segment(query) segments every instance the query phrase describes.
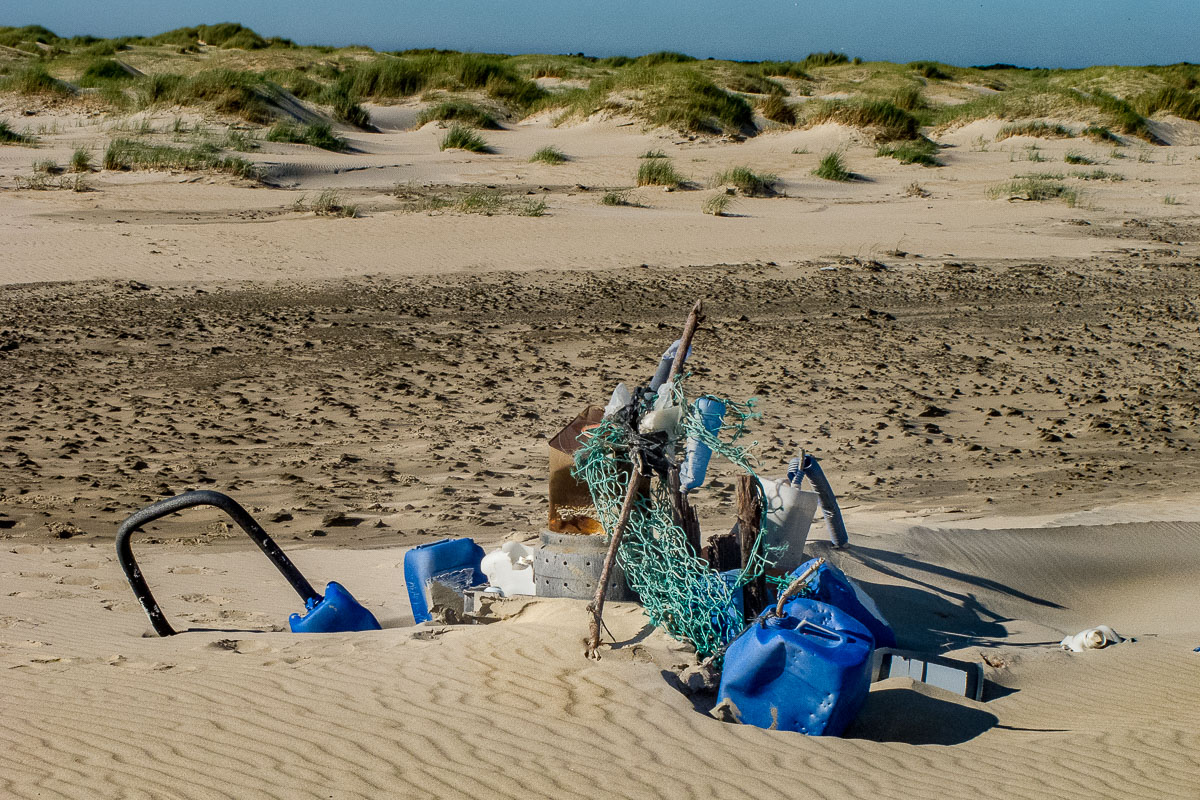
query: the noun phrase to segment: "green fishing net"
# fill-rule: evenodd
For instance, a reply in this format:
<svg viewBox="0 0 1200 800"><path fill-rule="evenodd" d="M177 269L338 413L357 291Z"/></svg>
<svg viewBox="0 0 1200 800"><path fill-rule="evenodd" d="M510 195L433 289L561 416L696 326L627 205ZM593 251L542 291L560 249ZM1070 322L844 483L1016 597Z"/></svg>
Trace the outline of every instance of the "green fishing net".
<svg viewBox="0 0 1200 800"><path fill-rule="evenodd" d="M660 475L652 474L649 491L638 497L618 549L618 560L632 589L638 594L651 623L666 630L673 637L693 644L701 658L719 654L746 626L734 602L734 592L763 574L773 563L772 555L764 545L761 523L750 558L732 582L728 582L690 549L684 532L674 520L671 492ZM618 415L607 418L585 435L585 443L575 454L574 476L587 485L601 524L610 534L616 528L633 467L632 449L648 443ZM751 464L753 458L747 446L738 445L750 420L759 416L750 400L742 404L709 395L727 405L724 422L716 432L707 430L695 406L687 402L680 380L672 388L676 405L685 410L681 428L685 437L699 440L711 448L713 455L725 458L758 480ZM677 462L684 447L684 437L678 438L679 455L667 450L667 457Z"/></svg>

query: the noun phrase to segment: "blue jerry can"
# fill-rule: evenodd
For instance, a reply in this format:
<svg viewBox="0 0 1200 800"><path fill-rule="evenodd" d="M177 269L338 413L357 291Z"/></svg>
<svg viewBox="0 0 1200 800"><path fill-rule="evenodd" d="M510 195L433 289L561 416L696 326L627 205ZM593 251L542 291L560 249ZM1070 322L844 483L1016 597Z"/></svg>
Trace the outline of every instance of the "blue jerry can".
<svg viewBox="0 0 1200 800"><path fill-rule="evenodd" d="M813 590L811 598L837 608L853 617L865 626L872 636L875 647L896 647L895 634L868 596L865 604L852 584L842 571L829 563L824 563L807 585ZM816 559L812 559L796 568L788 577L795 578L802 574ZM783 606L783 613L806 617L802 614L788 608L798 601L793 600ZM819 624L819 620L811 619Z"/></svg>
<svg viewBox="0 0 1200 800"><path fill-rule="evenodd" d="M763 728L794 731L812 735L840 735L861 709L869 689L873 643L869 631L854 618L836 608L810 599L790 602L812 605L807 615L827 621L825 625L795 616L766 616L756 621L727 649L717 701L729 700L736 706L741 722Z"/></svg>
<svg viewBox="0 0 1200 800"><path fill-rule="evenodd" d="M306 603L307 608L304 615L292 614L289 619L290 630L294 633L320 633L376 630L380 630L381 626L373 614L359 603L345 588L335 581L331 581L326 585L325 596L318 601L310 600Z"/></svg>
<svg viewBox="0 0 1200 800"><path fill-rule="evenodd" d="M471 539L465 538L447 539L415 547L406 552L404 560L405 581L415 622L419 624L430 620L428 585L433 578L451 573L457 573L454 583L460 582L457 578L464 578L465 588L482 584L486 581L480 565L485 551Z"/></svg>

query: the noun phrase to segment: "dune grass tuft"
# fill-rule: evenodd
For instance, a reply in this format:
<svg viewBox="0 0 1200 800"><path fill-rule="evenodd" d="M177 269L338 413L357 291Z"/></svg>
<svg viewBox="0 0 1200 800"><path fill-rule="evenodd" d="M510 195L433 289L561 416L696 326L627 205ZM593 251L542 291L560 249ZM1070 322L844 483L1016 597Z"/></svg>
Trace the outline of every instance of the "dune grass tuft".
<svg viewBox="0 0 1200 800"><path fill-rule="evenodd" d="M1200 121L1200 93L1175 87L1168 87L1138 98L1137 102L1141 112L1148 117L1158 112L1163 111L1186 120Z"/></svg>
<svg viewBox="0 0 1200 800"><path fill-rule="evenodd" d="M1076 171L1071 173L1072 177L1078 178L1084 180L1100 180L1112 182L1118 182L1126 180L1122 174L1104 170L1099 168L1091 171Z"/></svg>
<svg viewBox="0 0 1200 800"><path fill-rule="evenodd" d="M485 109L473 103L459 100L453 100L440 103L423 110L417 119L417 125L422 126L433 121L444 121L457 122L478 128L500 130L500 126L492 114Z"/></svg>
<svg viewBox="0 0 1200 800"><path fill-rule="evenodd" d="M1067 128L1060 124L1051 124L1040 121L1027 121L1029 122L1010 123L1003 126L996 134L995 141L1000 141L1011 137L1024 136L1043 138L1073 138L1074 134Z"/></svg>
<svg viewBox="0 0 1200 800"><path fill-rule="evenodd" d="M1080 135L1091 140L1102 143L1106 143L1121 144L1121 140L1107 127L1099 125L1089 125L1082 130Z"/></svg>
<svg viewBox="0 0 1200 800"><path fill-rule="evenodd" d="M904 164L919 164L932 167L943 166L942 162L937 159L938 146L927 138L888 144L880 145L875 153L877 157L891 156Z"/></svg>
<svg viewBox="0 0 1200 800"><path fill-rule="evenodd" d="M223 156L214 144L202 144L187 148L179 148L163 145L153 145L130 139L119 138L111 141L106 150L103 161L103 168L107 170L156 170L208 171L229 174L238 177L257 179L261 176L259 168L244 158Z"/></svg>
<svg viewBox="0 0 1200 800"><path fill-rule="evenodd" d="M0 92L11 92L25 96L46 95L67 95L72 93L72 89L68 85L52 76L42 62L35 62L8 75L0 77Z"/></svg>
<svg viewBox="0 0 1200 800"><path fill-rule="evenodd" d="M649 150L639 156L640 159L665 159L669 157L667 155L663 150L660 149L656 150Z"/></svg>
<svg viewBox="0 0 1200 800"><path fill-rule="evenodd" d="M811 174L826 180L843 182L850 181L854 175L847 169L840 153L836 151L831 151L822 156L817 167Z"/></svg>
<svg viewBox="0 0 1200 800"><path fill-rule="evenodd" d="M606 192L601 196L600 201L601 205L612 206L645 207L643 204L632 198L631 190L626 189L624 190L611 190Z"/></svg>
<svg viewBox="0 0 1200 800"><path fill-rule="evenodd" d="M562 152L553 146L546 146L541 148L532 155L529 160L532 163L542 163L550 165L560 165L568 160L567 156Z"/></svg>
<svg viewBox="0 0 1200 800"><path fill-rule="evenodd" d="M724 192L722 192L706 199L702 205L702 209L703 213L719 217L724 216L734 203L736 197Z"/></svg>
<svg viewBox="0 0 1200 800"><path fill-rule="evenodd" d="M87 66L77 82L80 87L89 88L97 88L113 82L126 82L134 80L134 75L117 61L109 58L101 58L93 61Z"/></svg>
<svg viewBox="0 0 1200 800"><path fill-rule="evenodd" d="M765 119L778 123L790 126L795 125L797 117L794 110L783 97L777 94L770 94L760 105L759 109Z"/></svg>
<svg viewBox="0 0 1200 800"><path fill-rule="evenodd" d="M306 203L303 195L294 205L294 209L302 211L310 211L319 216L325 216L347 218L357 218L359 209L357 205L344 203L339 192L332 189L325 189L319 193L316 199L310 204Z"/></svg>
<svg viewBox="0 0 1200 800"><path fill-rule="evenodd" d="M36 137L26 134L20 133L13 129L7 121L0 119L0 144L33 145L37 143Z"/></svg>
<svg viewBox="0 0 1200 800"><path fill-rule="evenodd" d="M91 153L87 148L79 147L73 152L70 164L70 171L76 173L83 173L90 172L92 165L92 157Z"/></svg>
<svg viewBox="0 0 1200 800"><path fill-rule="evenodd" d="M442 139L439 146L439 150L455 149L479 153L489 153L493 152L485 140L477 133L469 127L456 122Z"/></svg>
<svg viewBox="0 0 1200 800"><path fill-rule="evenodd" d="M1011 200L1042 201L1057 199L1061 200L1071 207L1077 206L1079 199L1078 191L1069 187L1060 180L1061 175L1034 175L1018 176L1007 182L991 187L988 191L988 196L993 199L1004 198Z"/></svg>
<svg viewBox="0 0 1200 800"><path fill-rule="evenodd" d="M712 186L731 185L746 196L770 196L775 194L775 187L779 180L779 176L771 173L756 174L745 166L739 166L724 171L714 176L711 182Z"/></svg>
<svg viewBox="0 0 1200 800"><path fill-rule="evenodd" d="M289 122L281 121L272 126L265 136L266 141L305 144L322 149L338 152L345 150L347 143L345 139L334 134L329 123L313 123L302 126Z"/></svg>
<svg viewBox="0 0 1200 800"><path fill-rule="evenodd" d="M1064 156L1064 162L1075 165L1094 165L1096 161L1075 150L1069 150Z"/></svg>
<svg viewBox="0 0 1200 800"><path fill-rule="evenodd" d="M872 130L879 141L915 139L919 136L920 123L914 115L885 100L838 101L813 102L814 111L805 117L805 123L811 125L827 122L834 122L865 130Z"/></svg>
<svg viewBox="0 0 1200 800"><path fill-rule="evenodd" d="M661 158L655 158L644 161L639 167L636 178L637 186L654 185L677 187L683 183L684 177L676 171L673 164L669 159Z"/></svg>

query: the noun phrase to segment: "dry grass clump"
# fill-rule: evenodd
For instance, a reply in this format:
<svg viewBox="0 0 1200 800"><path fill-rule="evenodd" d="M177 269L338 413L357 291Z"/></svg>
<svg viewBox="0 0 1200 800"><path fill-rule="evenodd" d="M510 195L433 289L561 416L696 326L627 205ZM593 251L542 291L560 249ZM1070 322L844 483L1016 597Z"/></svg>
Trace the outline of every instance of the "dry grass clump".
<svg viewBox="0 0 1200 800"><path fill-rule="evenodd" d="M538 107L563 109L560 121L578 117L586 118L603 110L623 109L636 116L648 125L668 127L689 132L739 134L753 129L753 109L744 97L726 91L689 63L658 62L649 66L640 62L610 75L593 79L588 88L560 92L546 98ZM613 95L629 96L628 106L613 102Z"/></svg>
<svg viewBox="0 0 1200 800"><path fill-rule="evenodd" d="M1195 121L1200 121L1200 93L1176 87L1168 87L1138 98L1138 105L1142 113L1148 117L1158 112L1163 111L1184 119Z"/></svg>
<svg viewBox="0 0 1200 800"><path fill-rule="evenodd" d="M710 185L714 186L731 185L745 196L770 196L775 194L775 187L779 180L779 176L772 173L757 174L745 166L738 166L719 173L712 178Z"/></svg>
<svg viewBox="0 0 1200 800"><path fill-rule="evenodd" d="M0 144L32 145L36 145L37 141L36 137L26 134L20 133L13 129L7 121L0 119Z"/></svg>
<svg viewBox="0 0 1200 800"><path fill-rule="evenodd" d="M445 52L416 52L358 62L341 74L336 83L349 95L366 98L392 99L412 96L434 89L457 91L479 90L513 108L527 109L548 95L537 84L519 75L504 57L469 53Z"/></svg>
<svg viewBox="0 0 1200 800"><path fill-rule="evenodd" d="M339 192L331 189L322 190L312 203L306 203L306 196L301 196L293 205L294 210L301 211L310 211L319 216L325 216L347 218L357 218L359 209L357 205L344 203Z"/></svg>
<svg viewBox="0 0 1200 800"><path fill-rule="evenodd" d="M797 117L794 110L783 97L777 94L771 94L759 105L759 110L763 117L771 121L790 126L795 125Z"/></svg>
<svg viewBox="0 0 1200 800"><path fill-rule="evenodd" d="M624 190L610 190L606 192L601 196L600 201L601 205L612 206L645 207L645 206L632 197L631 190L626 189Z"/></svg>
<svg viewBox="0 0 1200 800"><path fill-rule="evenodd" d="M1060 124L1051 124L1040 121L1027 121L1029 122L1010 123L1003 126L996 134L995 141L1000 141L1007 138L1018 136L1026 136L1042 138L1074 138L1074 133L1067 128Z"/></svg>
<svg viewBox="0 0 1200 800"><path fill-rule="evenodd" d="M70 171L74 173L83 173L90 172L92 165L92 157L91 153L87 148L79 147L73 152L70 164Z"/></svg>
<svg viewBox="0 0 1200 800"><path fill-rule="evenodd" d="M652 158L644 161L639 167L636 178L636 186L655 185L677 187L681 185L685 180L684 176L677 172L671 160L666 158Z"/></svg>
<svg viewBox="0 0 1200 800"><path fill-rule="evenodd" d="M452 100L439 103L423 110L417 119L417 125L422 126L433 121L442 121L457 122L478 128L498 130L501 126L489 111L473 103L459 100Z"/></svg>
<svg viewBox="0 0 1200 800"><path fill-rule="evenodd" d="M330 124L323 122L313 123L301 126L285 121L281 121L272 126L265 137L266 141L303 144L335 152L340 152L346 149L347 143L345 139L334 134Z"/></svg>
<svg viewBox="0 0 1200 800"><path fill-rule="evenodd" d="M489 153L493 152L485 140L467 125L457 124L452 125L449 131L442 139L439 146L439 150L455 149L479 153Z"/></svg>
<svg viewBox="0 0 1200 800"><path fill-rule="evenodd" d="M725 192L706 198L702 206L703 213L719 217L724 216L735 202L735 197Z"/></svg>
<svg viewBox="0 0 1200 800"><path fill-rule="evenodd" d="M992 187L988 191L988 196L993 199L1004 198L1009 200L1042 201L1058 199L1063 201L1070 207L1075 207L1079 201L1079 193L1061 181L1062 176L1055 174L1031 174L1029 175L1015 176L1012 180Z"/></svg>
<svg viewBox="0 0 1200 800"><path fill-rule="evenodd" d="M478 214L486 216L507 215L541 217L546 215L548 205L544 198L534 198L506 194L499 190L479 188L472 189L460 194L427 193L399 184L393 192L401 199L401 210L407 212L421 212L432 213L449 211L467 214Z"/></svg>
<svg viewBox="0 0 1200 800"><path fill-rule="evenodd" d="M880 145L875 153L877 157L891 156L904 164L919 164L932 167L943 166L942 162L937 159L936 155L939 149L937 145L928 139L922 138L916 140Z"/></svg>
<svg viewBox="0 0 1200 800"><path fill-rule="evenodd" d="M914 139L919 136L920 123L914 115L885 100L862 100L858 101L827 101L813 104L813 111L805 117L805 123L809 126L826 122L834 122L873 132L878 141L888 141Z"/></svg>
<svg viewBox="0 0 1200 800"><path fill-rule="evenodd" d="M1080 136L1102 143L1106 143L1121 144L1121 140L1106 127L1099 125L1090 125L1081 130Z"/></svg>
<svg viewBox="0 0 1200 800"><path fill-rule="evenodd" d="M811 174L826 180L842 182L850 181L854 176L847 168L840 152L832 151L822 156L817 166Z"/></svg>
<svg viewBox="0 0 1200 800"><path fill-rule="evenodd" d="M1125 177L1121 174L1101 169L1096 169L1089 171L1076 171L1071 173L1071 176L1083 180L1092 180L1114 182L1124 181Z"/></svg>
<svg viewBox="0 0 1200 800"><path fill-rule="evenodd" d="M111 141L104 155L103 168L107 170L170 170L218 172L255 180L261 177L259 168L245 159L221 155L220 149L211 144L202 144L187 148L178 148L165 145L154 145L130 139L120 138Z"/></svg>
<svg viewBox="0 0 1200 800"><path fill-rule="evenodd" d="M541 148L532 155L529 160L532 163L542 163L550 165L558 165L566 162L568 158L563 152L552 146L546 146Z"/></svg>
<svg viewBox="0 0 1200 800"><path fill-rule="evenodd" d="M42 62L38 61L21 68L10 74L0 78L0 92L11 92L25 96L48 95L58 95L62 96L72 94L73 90L69 85L53 77Z"/></svg>
<svg viewBox="0 0 1200 800"><path fill-rule="evenodd" d="M83 175L61 175L55 179L52 174L44 171L35 171L31 176L19 176L15 178L16 188L20 190L28 190L41 191L58 189L63 190L68 190L81 193L91 191L90 187Z"/></svg>

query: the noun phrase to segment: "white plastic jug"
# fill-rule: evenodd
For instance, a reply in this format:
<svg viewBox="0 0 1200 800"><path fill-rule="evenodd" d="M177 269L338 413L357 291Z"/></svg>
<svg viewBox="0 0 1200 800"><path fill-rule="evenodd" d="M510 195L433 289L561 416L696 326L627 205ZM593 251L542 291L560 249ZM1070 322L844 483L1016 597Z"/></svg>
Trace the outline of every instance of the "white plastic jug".
<svg viewBox="0 0 1200 800"><path fill-rule="evenodd" d="M764 521L764 541L767 546L781 548L775 552L776 566L781 569L790 570L805 561L804 548L810 526L818 507L818 495L814 492L804 491L783 480L761 479L765 498Z"/></svg>

